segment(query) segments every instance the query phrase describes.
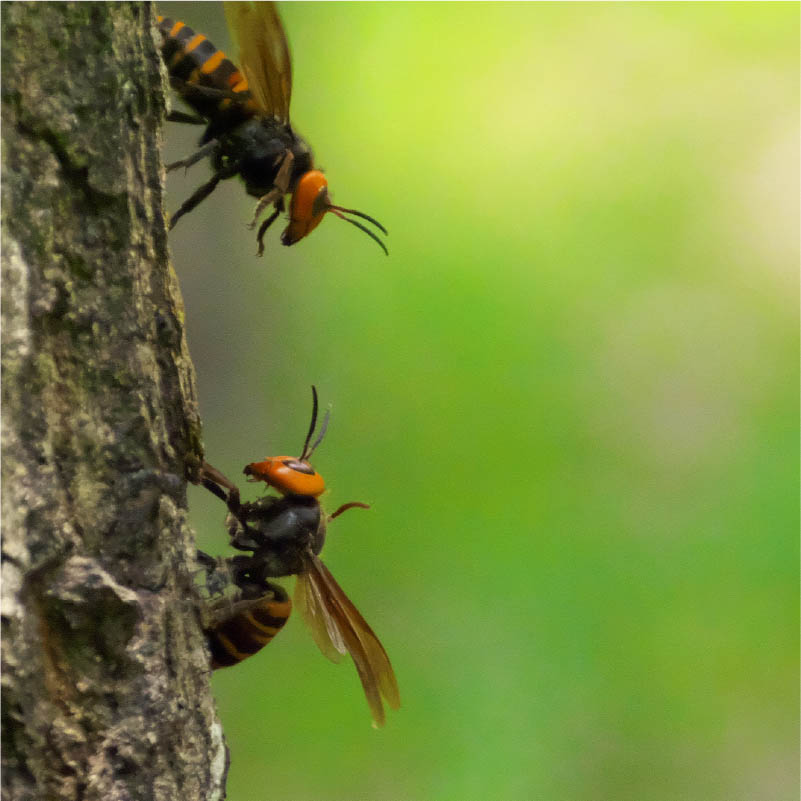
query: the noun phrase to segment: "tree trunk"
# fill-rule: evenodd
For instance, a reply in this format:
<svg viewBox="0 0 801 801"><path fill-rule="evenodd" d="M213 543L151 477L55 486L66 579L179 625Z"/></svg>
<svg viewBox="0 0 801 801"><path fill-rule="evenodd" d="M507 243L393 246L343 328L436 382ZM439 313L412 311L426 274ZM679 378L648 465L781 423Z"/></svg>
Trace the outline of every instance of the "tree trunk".
<svg viewBox="0 0 801 801"><path fill-rule="evenodd" d="M189 800L223 798L227 755L209 686L209 670L193 581L194 541L186 522L186 478L195 476L202 454L193 369L185 342L182 302L167 251L160 155L165 86L155 41L151 3L16 3L2 7L3 216L2 221L2 445L3 799Z"/></svg>

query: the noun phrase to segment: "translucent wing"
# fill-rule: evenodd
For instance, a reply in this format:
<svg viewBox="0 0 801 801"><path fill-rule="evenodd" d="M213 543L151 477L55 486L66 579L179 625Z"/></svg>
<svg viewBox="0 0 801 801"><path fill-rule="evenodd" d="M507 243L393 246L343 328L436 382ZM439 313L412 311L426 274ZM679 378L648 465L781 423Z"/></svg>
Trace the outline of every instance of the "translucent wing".
<svg viewBox="0 0 801 801"><path fill-rule="evenodd" d="M375 726L382 726L386 720L381 696L394 709L399 708L400 702L398 686L389 658L375 634L318 557L308 552L305 559L307 570L298 579L298 585L303 587L304 598L295 600L301 605L311 599L313 605L319 604L321 611L315 611L316 619L325 620L326 624L322 627L312 622L312 631L323 653L328 656L331 649L344 653L339 646L344 645L353 659L369 705ZM331 641L324 647L318 638L325 632ZM329 636L332 626L336 631L335 637Z"/></svg>
<svg viewBox="0 0 801 801"><path fill-rule="evenodd" d="M295 609L299 609L304 620L309 628L313 638L323 654L332 661L339 662L343 654L347 653L347 649L341 636L337 625L328 611L321 597L319 587L312 579L310 572L304 572L297 576L294 594Z"/></svg>
<svg viewBox="0 0 801 801"><path fill-rule="evenodd" d="M290 54L284 30L274 4L270 2L225 2L224 6L228 24L239 45L238 63L248 82L250 90L262 112L272 115L281 122L288 124L292 82Z"/></svg>

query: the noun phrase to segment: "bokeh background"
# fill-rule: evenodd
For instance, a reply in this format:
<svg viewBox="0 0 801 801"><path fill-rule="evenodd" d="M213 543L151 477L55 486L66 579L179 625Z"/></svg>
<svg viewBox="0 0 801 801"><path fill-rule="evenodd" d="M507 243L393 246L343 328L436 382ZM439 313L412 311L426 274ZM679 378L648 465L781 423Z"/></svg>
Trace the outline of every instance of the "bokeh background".
<svg viewBox="0 0 801 801"><path fill-rule="evenodd" d="M417 4L281 3L294 60L293 120L328 174L335 202L367 211L389 227L389 259L359 231L331 217L293 249L280 246L278 222L260 260L247 227L254 201L230 180L171 232L172 249L186 304L189 344L196 364L208 459L230 476L265 455L299 450L309 420L311 382L334 407L330 429L314 460L329 484L328 509L355 498L374 505L332 523L323 557L380 635L398 672L404 707L375 732L353 666L325 661L297 618L258 656L212 679L231 752L231 801L474 801L662 801L779 801L798 797L798 438L799 6L793 3L629 4ZM232 52L220 3L165 3L159 6ZM193 487L190 510L202 547L226 554L222 504ZM209 174L203 163L167 182L171 211ZM167 131L167 160L190 153L200 129L172 124Z"/></svg>

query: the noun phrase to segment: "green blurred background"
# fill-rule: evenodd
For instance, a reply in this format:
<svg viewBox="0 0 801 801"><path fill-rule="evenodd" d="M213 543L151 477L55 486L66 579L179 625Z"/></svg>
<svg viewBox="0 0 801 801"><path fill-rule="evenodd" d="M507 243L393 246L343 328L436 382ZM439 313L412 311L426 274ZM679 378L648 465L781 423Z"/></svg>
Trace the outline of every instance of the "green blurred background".
<svg viewBox="0 0 801 801"><path fill-rule="evenodd" d="M352 664L332 665L320 655L297 616L268 650L212 679L231 752L231 801L459 801L486 800L777 801L798 797L798 432L799 4L407 4L293 3L280 5L294 57L293 121L328 174L335 201L371 213L389 227L389 259L363 234L331 217L293 249L280 246L278 222L260 260L247 224L254 204L236 180L225 183L170 235L198 380L208 459L230 476L266 454L299 451L308 422L312 381L333 409L331 427L314 463L328 480L328 510L354 498L374 505L332 523L323 558L380 635L397 669L404 707L375 732ZM159 6L232 52L219 3L166 3ZM222 504L193 487L192 520L204 549L226 554ZM207 165L167 182L171 211L209 175ZM167 160L190 153L200 130L172 124L167 131Z"/></svg>

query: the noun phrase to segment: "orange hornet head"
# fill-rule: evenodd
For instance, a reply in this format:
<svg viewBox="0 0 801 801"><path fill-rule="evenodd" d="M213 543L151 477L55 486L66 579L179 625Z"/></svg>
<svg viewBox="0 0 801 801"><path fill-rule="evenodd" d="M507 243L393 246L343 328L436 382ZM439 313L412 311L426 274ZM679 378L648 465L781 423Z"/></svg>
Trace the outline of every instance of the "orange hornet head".
<svg viewBox="0 0 801 801"><path fill-rule="evenodd" d="M283 456L269 457L262 461L249 464L244 468L244 474L250 476L252 481L263 481L283 494L293 494L317 497L325 491L325 484L322 476L311 467L308 460L325 435L330 415L330 409L326 414L319 435L310 447L309 443L316 427L318 408L318 398L316 388L312 385L313 397L313 409L311 421L300 458Z"/></svg>
<svg viewBox="0 0 801 801"><path fill-rule="evenodd" d="M278 490L281 494L293 494L317 497L325 490L324 479L306 461L287 456L277 456L268 458L260 462L251 463L244 468L244 474L250 476L252 481L262 481Z"/></svg>
<svg viewBox="0 0 801 801"><path fill-rule="evenodd" d="M345 213L351 214L371 222L387 236L387 231L377 220L362 212L333 205L329 199L327 179L320 170L309 170L300 177L296 185L290 204L290 223L281 235L282 244L289 247L313 231L326 213L330 212L354 225L371 237L384 251L388 256L388 251L385 245L374 232L355 220L346 217Z"/></svg>

